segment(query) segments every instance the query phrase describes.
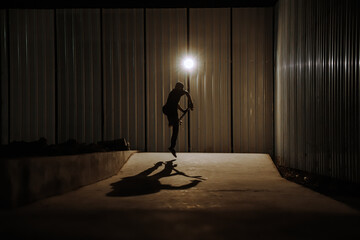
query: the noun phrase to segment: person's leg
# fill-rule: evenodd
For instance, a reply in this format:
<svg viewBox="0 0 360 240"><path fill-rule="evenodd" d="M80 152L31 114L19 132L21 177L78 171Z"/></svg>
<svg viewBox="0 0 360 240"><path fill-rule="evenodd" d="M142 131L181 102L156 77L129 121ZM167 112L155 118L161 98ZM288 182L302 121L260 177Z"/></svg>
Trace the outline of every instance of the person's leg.
<svg viewBox="0 0 360 240"><path fill-rule="evenodd" d="M175 149L174 150L176 143L177 139L179 130L179 122L177 114L177 112L175 113L170 115L166 115L168 116L169 124L169 126L172 126L173 128L171 139L171 146L168 148L171 153L172 153L175 158L177 157Z"/></svg>
<svg viewBox="0 0 360 240"><path fill-rule="evenodd" d="M173 123L173 130L171 140L171 144L170 148L174 149L175 148L178 135L179 129L179 122L177 121Z"/></svg>

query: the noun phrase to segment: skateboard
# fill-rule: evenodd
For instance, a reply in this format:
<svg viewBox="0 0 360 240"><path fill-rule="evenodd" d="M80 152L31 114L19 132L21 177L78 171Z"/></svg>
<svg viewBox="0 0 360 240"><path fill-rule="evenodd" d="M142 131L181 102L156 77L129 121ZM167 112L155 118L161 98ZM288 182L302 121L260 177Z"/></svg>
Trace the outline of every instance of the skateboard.
<svg viewBox="0 0 360 240"><path fill-rule="evenodd" d="M183 113L180 117L179 120L180 121L186 114L190 109L189 106Z"/></svg>

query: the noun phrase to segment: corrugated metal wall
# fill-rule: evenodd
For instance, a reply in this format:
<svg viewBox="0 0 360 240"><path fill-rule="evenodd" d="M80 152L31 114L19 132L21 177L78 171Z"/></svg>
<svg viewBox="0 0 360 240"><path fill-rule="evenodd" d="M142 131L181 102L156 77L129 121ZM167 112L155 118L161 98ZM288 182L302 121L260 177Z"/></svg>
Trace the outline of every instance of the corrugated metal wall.
<svg viewBox="0 0 360 240"><path fill-rule="evenodd" d="M10 141L29 141L43 137L54 143L55 135L53 130L55 127L55 108L54 61L54 44L53 11L45 10L9 10L9 35L10 73L10 99L9 103L10 111Z"/></svg>
<svg viewBox="0 0 360 240"><path fill-rule="evenodd" d="M104 140L112 140L124 137L132 144L131 148L141 149L145 149L145 85L144 76L145 72L144 67L144 19L143 21L144 10L140 9L136 10L132 9L104 9L102 14L103 57L104 95Z"/></svg>
<svg viewBox="0 0 360 240"><path fill-rule="evenodd" d="M248 8L246 9L234 9L233 16L233 116L233 122L234 152L265 152L273 155L274 144L273 141L273 45L273 8Z"/></svg>
<svg viewBox="0 0 360 240"><path fill-rule="evenodd" d="M0 14L0 50L1 48L0 55L1 72L0 79L0 117L1 115L0 122L0 144L8 143L9 139L9 129L8 131L9 124L9 96L8 91L9 93L9 89L8 60L9 55L8 52L9 48L8 47L8 33L7 29L8 27L8 23L7 19L8 17L7 10L0 9Z"/></svg>
<svg viewBox="0 0 360 240"><path fill-rule="evenodd" d="M188 151L189 139L191 151L226 152L271 152L272 142L267 141L272 137L272 94L271 71L272 47L271 34L272 9L220 9L93 9L27 10L10 10L9 23L6 10L1 11L1 40L2 76L1 80L2 94L1 141L7 143L7 113L11 115L10 140L36 140L40 137L46 137L50 143L63 142L71 138L87 143L124 137L130 141L133 149L153 151L166 151L170 141L171 130L161 109L169 93L177 81L184 82L194 99L195 111L191 112L190 125L186 117L180 130L177 151ZM189 75L189 87L187 76L180 66L182 57L189 51L199 61L197 69ZM8 82L6 54L10 49L10 78L12 86L20 84L20 88L6 90ZM7 110L6 92L10 92L10 111ZM10 41L6 40L8 22L10 26ZM23 117L28 115L30 119L27 124ZM185 107L187 100L180 102ZM25 55L19 58L17 54ZM35 101L31 98L41 98ZM246 95L245 90L251 93Z"/></svg>
<svg viewBox="0 0 360 240"><path fill-rule="evenodd" d="M168 122L166 117L162 112L162 107L166 102L169 92L174 88L177 81L181 81L185 84L186 76L180 67L181 57L186 53L187 41L187 27L186 23L187 19L186 13L186 9L146 9L146 50L147 78L146 80L147 88L147 151L166 151L170 145L170 141L172 128L168 128ZM180 127L177 145L177 151L187 151L187 131L188 124L185 118L183 123ZM185 109L185 99L180 103Z"/></svg>
<svg viewBox="0 0 360 240"><path fill-rule="evenodd" d="M276 56L275 101L275 133L276 159L282 165L353 182L360 182L359 145L360 102L359 85L360 56L359 47L360 42L359 35L360 20L359 15L360 8L358 1L282 1L278 2L276 26L277 31Z"/></svg>
<svg viewBox="0 0 360 240"><path fill-rule="evenodd" d="M191 139L191 151L210 152L231 152L231 102L230 53L231 49L230 8L222 9L190 9L190 52L194 54L199 61L197 71L190 76L190 91L194 101L195 107L195 111L191 113L190 131Z"/></svg>
<svg viewBox="0 0 360 240"><path fill-rule="evenodd" d="M88 143L100 141L102 138L102 105L101 44L100 9L66 9L64 10L56 10L57 46L57 57L58 107L58 139L60 143L72 138L80 142L84 142Z"/></svg>

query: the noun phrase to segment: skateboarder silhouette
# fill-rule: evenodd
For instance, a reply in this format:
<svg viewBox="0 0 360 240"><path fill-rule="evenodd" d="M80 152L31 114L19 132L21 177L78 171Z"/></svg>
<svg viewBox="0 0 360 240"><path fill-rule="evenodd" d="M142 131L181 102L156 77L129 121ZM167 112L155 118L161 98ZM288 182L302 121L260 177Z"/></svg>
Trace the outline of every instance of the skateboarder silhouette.
<svg viewBox="0 0 360 240"><path fill-rule="evenodd" d="M193 110L193 103L190 95L188 91L184 90L184 84L180 82L177 82L174 89L169 93L166 104L164 105L162 109L163 113L167 116L169 124L173 128L170 147L168 148L170 152L175 156L173 157L177 157L176 154L175 147L179 130L180 119L179 119L177 110L179 109L184 114L180 117L183 117L188 110ZM184 110L179 104L180 98L185 94L188 98L188 109Z"/></svg>

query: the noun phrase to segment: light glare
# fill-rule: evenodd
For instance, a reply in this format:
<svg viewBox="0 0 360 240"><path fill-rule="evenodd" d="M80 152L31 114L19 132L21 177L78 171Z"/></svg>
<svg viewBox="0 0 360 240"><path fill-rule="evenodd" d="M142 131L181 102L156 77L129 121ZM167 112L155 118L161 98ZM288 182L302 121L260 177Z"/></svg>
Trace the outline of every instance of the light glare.
<svg viewBox="0 0 360 240"><path fill-rule="evenodd" d="M195 64L193 59L188 57L184 59L183 64L184 68L188 70L191 70L194 66Z"/></svg>

